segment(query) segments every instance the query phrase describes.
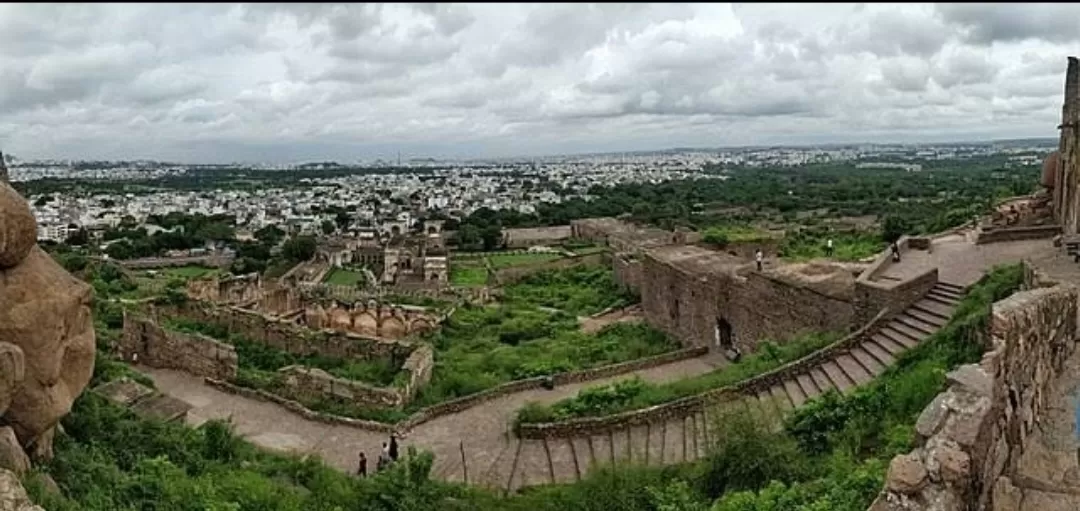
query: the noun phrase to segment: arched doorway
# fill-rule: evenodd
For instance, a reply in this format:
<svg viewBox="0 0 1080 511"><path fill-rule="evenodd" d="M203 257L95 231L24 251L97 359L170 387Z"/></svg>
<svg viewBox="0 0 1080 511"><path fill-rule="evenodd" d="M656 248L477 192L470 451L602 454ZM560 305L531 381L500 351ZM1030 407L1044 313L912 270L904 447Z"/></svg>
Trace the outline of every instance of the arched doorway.
<svg viewBox="0 0 1080 511"><path fill-rule="evenodd" d="M715 349L725 351L732 349L734 346L733 330L731 324L725 319L721 317L717 317L715 326L714 347Z"/></svg>

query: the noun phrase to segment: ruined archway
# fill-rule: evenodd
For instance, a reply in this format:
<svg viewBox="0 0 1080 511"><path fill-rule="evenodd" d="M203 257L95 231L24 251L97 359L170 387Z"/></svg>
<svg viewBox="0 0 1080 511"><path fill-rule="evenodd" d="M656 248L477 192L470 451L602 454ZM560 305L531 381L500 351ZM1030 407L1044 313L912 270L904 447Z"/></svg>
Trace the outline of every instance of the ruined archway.
<svg viewBox="0 0 1080 511"><path fill-rule="evenodd" d="M734 348L734 337L732 325L725 319L721 317L717 317L716 320L714 334L714 348L718 350L725 351L730 350Z"/></svg>

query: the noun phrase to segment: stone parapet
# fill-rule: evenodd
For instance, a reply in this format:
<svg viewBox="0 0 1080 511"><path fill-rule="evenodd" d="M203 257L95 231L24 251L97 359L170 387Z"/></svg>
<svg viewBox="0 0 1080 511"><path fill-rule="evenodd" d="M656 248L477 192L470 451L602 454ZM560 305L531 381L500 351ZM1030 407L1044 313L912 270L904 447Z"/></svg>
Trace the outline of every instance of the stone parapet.
<svg viewBox="0 0 1080 511"><path fill-rule="evenodd" d="M129 311L125 311L123 333L114 349L123 360L152 367L181 370L196 375L230 380L237 375L238 359L234 347L203 335L169 331L164 329L148 318L140 317Z"/></svg>
<svg viewBox="0 0 1080 511"><path fill-rule="evenodd" d="M977 244L985 244L998 242L1017 241L1035 239L1052 238L1062 232L1061 225L1055 225L1028 226L1000 228L984 228L978 232L975 242Z"/></svg>
<svg viewBox="0 0 1080 511"><path fill-rule="evenodd" d="M814 366L820 365L824 361L849 350L862 342L867 335L872 335L887 318L885 311L880 311L878 315L854 333L822 349L770 371L737 383L647 408L623 412L600 417L589 417L549 423L528 423L519 425L518 434L521 438L535 439L548 438L570 438L621 430L632 426L664 422L673 418L682 418L700 413L707 405L736 399L748 395L754 395Z"/></svg>
<svg viewBox="0 0 1080 511"><path fill-rule="evenodd" d="M961 366L947 375L948 387L927 406L918 418L915 426L919 447L910 453L896 457L891 461L885 488L870 510L883 511L1018 509L1011 504L1010 490L1014 488L1016 466L1048 405L1047 398L1052 383L1076 347L1078 291L1069 285L1037 288L1019 292L993 305L988 327L981 335L989 339L990 349L979 363ZM1039 280L1033 271L1028 281Z"/></svg>
<svg viewBox="0 0 1080 511"><path fill-rule="evenodd" d="M294 365L280 368L281 383L290 396L302 399L329 399L361 406L394 407L402 406L405 402L402 394L398 389L378 387L360 382L337 377L317 368Z"/></svg>
<svg viewBox="0 0 1080 511"><path fill-rule="evenodd" d="M873 272L865 272L855 283L855 296L854 305L857 324L862 324L878 312L885 308L889 313L898 313L923 298L939 281L937 268L933 268L906 280L890 282L874 281L862 278Z"/></svg>

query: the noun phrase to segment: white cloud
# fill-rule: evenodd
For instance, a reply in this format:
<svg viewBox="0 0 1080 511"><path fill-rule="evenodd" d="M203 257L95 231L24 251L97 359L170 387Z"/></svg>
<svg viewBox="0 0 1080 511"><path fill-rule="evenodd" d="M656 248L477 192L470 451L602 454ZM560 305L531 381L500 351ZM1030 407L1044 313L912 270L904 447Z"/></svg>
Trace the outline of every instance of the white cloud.
<svg viewBox="0 0 1080 511"><path fill-rule="evenodd" d="M439 156L492 156L598 150L875 140L950 139L1055 135L1066 56L1080 37L1080 10L1068 5L770 4L235 4L2 4L0 18L0 148L25 157L154 158L202 161L328 158L346 160L395 154Z"/></svg>

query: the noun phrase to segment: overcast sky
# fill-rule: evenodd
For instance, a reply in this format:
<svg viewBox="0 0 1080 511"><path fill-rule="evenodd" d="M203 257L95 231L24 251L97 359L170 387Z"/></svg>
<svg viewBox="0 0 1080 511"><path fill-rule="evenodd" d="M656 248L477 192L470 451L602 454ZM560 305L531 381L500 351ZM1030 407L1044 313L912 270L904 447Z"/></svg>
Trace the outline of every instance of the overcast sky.
<svg viewBox="0 0 1080 511"><path fill-rule="evenodd" d="M794 4L562 4L347 4L119 4L37 5L0 4L0 148L22 158L152 158L195 162L335 159L342 161L380 157L479 157L693 147L871 141L902 142L1057 136L1067 55L1080 53L1080 6L1065 4L930 5Z"/></svg>

